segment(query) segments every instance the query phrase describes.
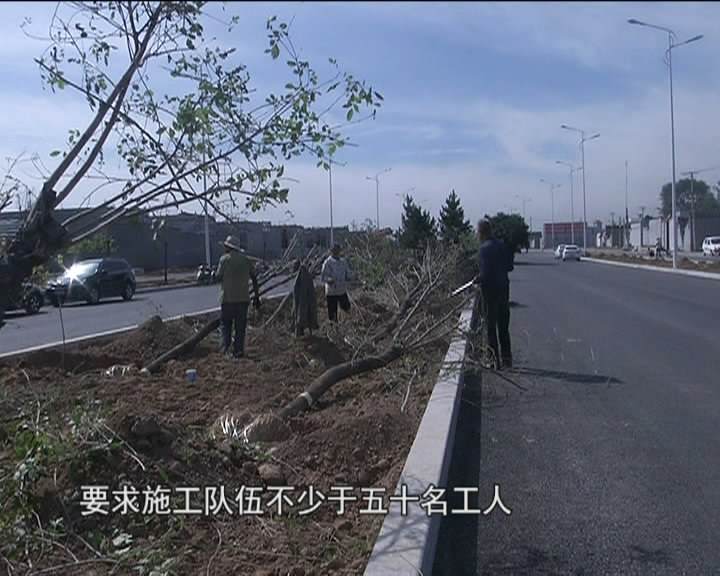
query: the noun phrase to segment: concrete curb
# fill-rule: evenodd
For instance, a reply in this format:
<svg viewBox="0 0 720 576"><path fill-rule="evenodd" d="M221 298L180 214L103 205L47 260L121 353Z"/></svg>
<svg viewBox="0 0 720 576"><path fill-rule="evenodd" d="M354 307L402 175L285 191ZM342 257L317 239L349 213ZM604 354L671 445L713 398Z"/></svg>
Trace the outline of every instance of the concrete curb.
<svg viewBox="0 0 720 576"><path fill-rule="evenodd" d="M420 496L431 486L442 488L446 486L452 454L464 380L463 366L467 349L467 340L462 336L458 336L450 343L443 367L440 372L396 488L395 495L400 495L405 488L407 495ZM429 515L417 502L409 504L406 515L402 515L398 504L391 504L375 543L371 556L364 572L365 576L406 575L431 574L440 527L443 516L437 514ZM467 308L461 313L460 326L463 332L469 330L472 322L473 308Z"/></svg>
<svg viewBox="0 0 720 576"><path fill-rule="evenodd" d="M110 340L116 336L136 329L141 325L133 325L102 332L71 338L65 340L65 350L71 350L75 349L83 345L96 344L106 340ZM64 346L62 341L49 343L0 354L0 362L13 359L28 354L36 352L61 348ZM218 307L191 312L162 319L163 322L176 321L186 317L194 317L219 312L220 308L218 304ZM285 294L267 296L264 300L271 300L284 297Z"/></svg>
<svg viewBox="0 0 720 576"><path fill-rule="evenodd" d="M720 280L720 274L688 270L677 270L670 268L664 268L650 265L634 264L594 258L582 257L581 261L586 262L597 263L622 267L668 273L685 276L701 278L713 280Z"/></svg>

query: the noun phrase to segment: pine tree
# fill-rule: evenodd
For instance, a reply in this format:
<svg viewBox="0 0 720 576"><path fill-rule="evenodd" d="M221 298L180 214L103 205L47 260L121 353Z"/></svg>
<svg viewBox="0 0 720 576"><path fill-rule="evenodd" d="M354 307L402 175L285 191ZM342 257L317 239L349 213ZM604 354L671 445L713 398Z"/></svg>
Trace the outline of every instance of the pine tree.
<svg viewBox="0 0 720 576"><path fill-rule="evenodd" d="M434 241L436 236L436 222L429 212L414 203L412 197L408 195L405 198L401 220L401 226L398 232L398 239L402 247L410 249L424 248L428 240Z"/></svg>
<svg viewBox="0 0 720 576"><path fill-rule="evenodd" d="M457 243L464 237L472 232L472 227L469 221L465 220L464 211L460 203L460 200L453 189L451 193L447 198L444 205L440 211L439 226L440 237L444 243Z"/></svg>

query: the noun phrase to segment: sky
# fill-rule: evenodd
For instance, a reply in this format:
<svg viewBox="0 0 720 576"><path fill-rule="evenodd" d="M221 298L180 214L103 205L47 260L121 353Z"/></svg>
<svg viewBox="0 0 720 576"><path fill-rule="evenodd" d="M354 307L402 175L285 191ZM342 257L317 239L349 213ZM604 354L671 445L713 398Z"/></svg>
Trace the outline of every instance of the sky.
<svg viewBox="0 0 720 576"><path fill-rule="evenodd" d="M332 56L344 70L367 82L385 98L375 118L349 127L344 132L356 146L341 149L332 172L334 226L375 220L379 205L380 226L399 227L403 194L408 193L435 216L452 189L457 193L471 221L502 210L520 213L538 230L544 222L571 220L570 170L555 161L581 165L578 134L559 128L563 123L601 136L585 144L585 199L588 222L625 214L625 162L628 167L627 201L630 215L657 211L660 188L672 178L669 73L663 61L668 36L659 30L627 24L628 17L672 28L680 41L702 33L704 39L673 50L676 168L678 180L682 172L720 166L720 58L720 6L713 2L599 3L569 2L535 3L254 2L231 5L241 19L239 28L221 41L236 48L260 91L276 85L282 78L266 54L265 20L272 14L292 23L292 39L304 58L320 65ZM3 159L36 153L51 170L57 160L49 152L63 147L69 129L86 125L90 114L83 99L71 94L53 94L43 89L34 60L46 45L27 37L19 27L27 16L36 30L46 29L56 3L0 3L0 110L0 149ZM311 159L299 157L285 164L290 194L288 204L248 216L248 218L326 227L330 222L328 174ZM576 221L582 220L582 178L576 173L572 201ZM720 182L720 168L697 176L712 183ZM366 178L381 172L377 198L375 182Z"/></svg>

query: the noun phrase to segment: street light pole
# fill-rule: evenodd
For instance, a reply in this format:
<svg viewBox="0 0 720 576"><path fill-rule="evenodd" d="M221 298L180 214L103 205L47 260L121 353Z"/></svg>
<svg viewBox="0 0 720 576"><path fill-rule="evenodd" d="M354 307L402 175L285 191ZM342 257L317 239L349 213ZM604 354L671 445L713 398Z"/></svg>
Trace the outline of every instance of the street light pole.
<svg viewBox="0 0 720 576"><path fill-rule="evenodd" d="M527 222L526 215L526 203L531 202L532 200L528 198L526 198L516 194L515 196L522 202L523 219L526 223Z"/></svg>
<svg viewBox="0 0 720 576"><path fill-rule="evenodd" d="M367 180L375 181L376 187L376 227L378 231L380 230L379 221L379 176L383 174L391 171L391 167L386 169L379 172L374 176L367 176L366 179Z"/></svg>
<svg viewBox="0 0 720 576"><path fill-rule="evenodd" d="M704 35L698 35L691 38L680 43L676 42L676 35L672 30L668 28L647 23L634 19L629 19L627 23L652 28L668 33L668 47L665 53L666 60L665 61L669 69L670 97L671 148L672 168L672 181L671 196L673 228L673 269L677 268L678 226L676 199L676 173L675 150L674 107L673 83L672 72L672 49L701 39Z"/></svg>
<svg viewBox="0 0 720 576"><path fill-rule="evenodd" d="M544 179L540 179L541 182L550 185L551 201L551 229L552 245L552 249L555 250L555 243L554 228L555 224L554 219L554 189L559 187L562 185L557 185Z"/></svg>
<svg viewBox="0 0 720 576"><path fill-rule="evenodd" d="M564 165L569 168L570 186L571 214L571 239L573 246L575 243L575 236L574 232L575 228L574 211L574 172L582 170L582 167L575 168L572 164L563 161L557 160L555 164Z"/></svg>
<svg viewBox="0 0 720 576"><path fill-rule="evenodd" d="M628 162L626 159L625 164L625 236L624 240L626 246L629 246L630 240L630 227L629 218L628 195Z"/></svg>
<svg viewBox="0 0 720 576"><path fill-rule="evenodd" d="M584 136L586 131L563 124L561 128L579 133L580 134L581 162L582 177L583 199L583 254L587 256L587 224L586 201L586 176L585 157L584 142L598 138L601 134L597 133L589 137Z"/></svg>
<svg viewBox="0 0 720 576"><path fill-rule="evenodd" d="M333 198L332 175L332 165L335 164L343 167L347 164L346 162L342 163L334 161L332 158L329 158L328 164L329 182L329 192L330 224L330 247L334 246L334 234L333 211Z"/></svg>
<svg viewBox="0 0 720 576"><path fill-rule="evenodd" d="M334 230L333 221L333 205L332 182L332 158L330 158L330 162L328 163L329 183L329 199L330 221L330 244L331 250L334 246L334 239L333 228Z"/></svg>

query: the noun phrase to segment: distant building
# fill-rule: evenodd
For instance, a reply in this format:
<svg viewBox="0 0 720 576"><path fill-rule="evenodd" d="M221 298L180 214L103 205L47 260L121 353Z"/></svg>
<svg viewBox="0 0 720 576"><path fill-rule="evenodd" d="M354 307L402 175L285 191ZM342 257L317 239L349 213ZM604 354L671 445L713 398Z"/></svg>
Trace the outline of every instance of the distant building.
<svg viewBox="0 0 720 576"><path fill-rule="evenodd" d="M154 270L169 268L182 268L195 267L206 261L204 214L182 212L158 217L165 221L160 229L154 229L152 224L155 218L146 215L117 219L100 232L110 235L114 241L116 255L127 259L133 267ZM230 234L235 235L248 254L264 260L280 259L290 246L294 236L298 234L298 240L290 256L303 258L315 244L326 250L330 248L330 231L328 227L308 228L293 224L283 225L274 225L269 221L218 222L210 215L209 220L210 252L211 262L216 264L223 251L222 242ZM0 212L0 239L10 239L18 232L27 213L14 211ZM56 209L55 216L60 223L87 210L78 208ZM334 242L345 243L350 234L349 227L333 227ZM98 254L62 254L64 263Z"/></svg>
<svg viewBox="0 0 720 576"><path fill-rule="evenodd" d="M543 230L543 249L553 249L562 244L572 244L574 239L574 243L580 247L583 247L583 221L577 222L562 222L548 223L544 223ZM598 231L596 227L588 224L587 229L587 245L591 247L596 243L595 236ZM554 246L553 243L553 234L554 236Z"/></svg>

